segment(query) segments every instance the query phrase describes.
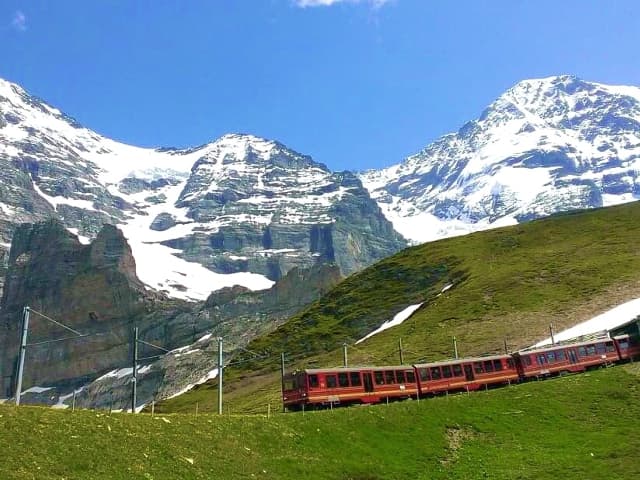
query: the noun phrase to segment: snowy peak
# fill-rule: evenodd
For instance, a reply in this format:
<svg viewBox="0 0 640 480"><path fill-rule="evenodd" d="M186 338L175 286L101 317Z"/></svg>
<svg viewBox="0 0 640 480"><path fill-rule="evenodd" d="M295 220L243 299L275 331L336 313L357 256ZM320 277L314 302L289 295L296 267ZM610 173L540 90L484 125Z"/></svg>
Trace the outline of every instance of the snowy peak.
<svg viewBox="0 0 640 480"><path fill-rule="evenodd" d="M290 169L305 169L311 167L316 167L328 171L327 167L314 161L308 156L303 155L290 149L278 142L247 134L225 134L217 140L198 149L200 156L194 168L202 164L207 164L219 169L231 164L256 165L270 165Z"/></svg>
<svg viewBox="0 0 640 480"><path fill-rule="evenodd" d="M523 81L508 90L484 110L478 119L466 123L455 133L444 136L400 164L379 171L365 172L360 178L399 232L418 242L509 224L565 210L611 205L636 199L640 191L640 89L635 87L611 86L584 81L574 76L564 75Z"/></svg>
<svg viewBox="0 0 640 480"><path fill-rule="evenodd" d="M0 192L0 259L8 250L15 224L56 217L85 244L96 235L104 223L118 225L132 248L139 278L147 285L182 299L203 299L219 288L241 285L251 289L264 289L295 267L309 267L321 262L333 262L348 274L407 245L398 235L359 181L353 174L339 174L276 141L247 134L228 134L208 144L189 149L141 148L114 141L82 127L61 112L9 82L0 79L0 183L19 187Z"/></svg>

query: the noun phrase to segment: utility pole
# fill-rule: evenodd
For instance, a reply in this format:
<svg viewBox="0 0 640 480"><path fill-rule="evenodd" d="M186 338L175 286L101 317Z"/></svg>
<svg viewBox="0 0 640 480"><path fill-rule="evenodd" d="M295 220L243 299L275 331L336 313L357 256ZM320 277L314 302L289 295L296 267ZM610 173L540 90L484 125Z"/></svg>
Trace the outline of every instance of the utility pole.
<svg viewBox="0 0 640 480"><path fill-rule="evenodd" d="M460 358L459 357L458 351L457 340L455 336L453 336L454 357L456 359Z"/></svg>
<svg viewBox="0 0 640 480"><path fill-rule="evenodd" d="M218 378L219 382L218 389L218 414L221 415L223 414L223 404L222 400L223 384L223 337L218 337Z"/></svg>
<svg viewBox="0 0 640 480"><path fill-rule="evenodd" d="M137 372L138 354L139 332L139 328L135 326L134 331L133 359L132 384L132 395L131 402L132 414L136 414L137 392Z"/></svg>
<svg viewBox="0 0 640 480"><path fill-rule="evenodd" d="M27 343L28 326L29 322L30 306L25 306L23 310L23 326L21 338L21 343L19 360L18 371L16 394L16 398L15 402L16 406L20 405L20 399L21 397L23 374Z"/></svg>
<svg viewBox="0 0 640 480"><path fill-rule="evenodd" d="M343 366L346 367L348 366L348 359L347 346L347 342L343 343Z"/></svg>
<svg viewBox="0 0 640 480"><path fill-rule="evenodd" d="M553 323L550 323L549 326L551 341L552 345L556 345L555 344L554 332Z"/></svg>
<svg viewBox="0 0 640 480"><path fill-rule="evenodd" d="M399 345L398 343L399 353L400 365L403 365L404 363L404 355L402 342L402 338L399 338Z"/></svg>
<svg viewBox="0 0 640 480"><path fill-rule="evenodd" d="M505 337L503 341L504 345L504 350L505 354L508 354L508 349L507 340Z"/></svg>
<svg viewBox="0 0 640 480"><path fill-rule="evenodd" d="M286 408L284 402L285 383L284 377L285 379L285 353L281 351L281 386L283 405L283 413L286 413Z"/></svg>

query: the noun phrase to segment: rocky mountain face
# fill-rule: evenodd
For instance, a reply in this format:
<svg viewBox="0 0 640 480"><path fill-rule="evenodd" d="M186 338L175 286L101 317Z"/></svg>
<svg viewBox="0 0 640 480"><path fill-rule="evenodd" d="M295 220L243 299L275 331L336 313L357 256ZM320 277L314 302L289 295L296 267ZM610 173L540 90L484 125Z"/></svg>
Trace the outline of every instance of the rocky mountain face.
<svg viewBox="0 0 640 480"><path fill-rule="evenodd" d="M307 269L296 267L291 270L268 290L253 292L239 286L223 289L214 293L203 303L199 303L193 310L196 318L206 319L204 331L200 325L194 325L193 337L190 344L175 349L152 362L140 365L138 386L139 405L174 396L217 375L216 363L218 346L217 337L224 337L224 363L233 363L237 355L252 339L272 331L300 310L337 284L342 278L339 268L335 265L323 264ZM122 368L111 371L87 385L75 397L79 405L103 408L129 408L131 388L130 378L131 368ZM145 333L148 339L160 337L153 329ZM158 354L144 345L143 356ZM37 401L47 400L41 397Z"/></svg>
<svg viewBox="0 0 640 480"><path fill-rule="evenodd" d="M216 336L224 336L226 354L233 355L234 350L245 345L256 336L274 329L289 317L338 283L342 278L339 267L321 263L309 269L294 268L268 290L254 292L239 286L223 289L210 295L206 302L189 302L173 299L145 287L135 275L135 259L120 229L105 224L91 244L85 246L58 221L51 220L37 224L22 224L15 230L6 283L0 307L0 368L2 396L13 396L23 308L26 304L32 309L29 332L24 383L28 400L53 404L77 389L77 405L122 408L129 408L133 329L136 325L145 344L140 344L140 368L139 399L141 404L171 395L204 377L215 368ZM54 322L62 323L80 333L81 338ZM43 344L39 343L59 339L64 341ZM173 350L167 355L163 350Z"/></svg>
<svg viewBox="0 0 640 480"><path fill-rule="evenodd" d="M365 172L359 177L399 232L416 243L524 221L568 210L606 206L640 199L640 89L635 87L610 86L584 81L572 76L559 76L520 82L497 99L475 120L468 122L456 132L444 136L401 163L382 170Z"/></svg>
<svg viewBox="0 0 640 480"><path fill-rule="evenodd" d="M188 180L174 205L191 222L178 228L188 228L188 235L166 240L161 244L182 251L181 257L193 262L198 262L218 273L256 272L276 281L294 267L310 267L319 263L335 263L347 275L404 246L404 241L393 229L355 175L349 172L333 173L324 166L277 143L240 135L227 135L207 148L193 166ZM161 231L170 230L181 222L179 215L163 212L154 219L151 228Z"/></svg>
<svg viewBox="0 0 640 480"><path fill-rule="evenodd" d="M145 149L121 144L94 133L16 85L0 79L0 252L5 259L16 224L56 218L85 243L94 238L104 224L116 224L131 245L140 281L175 298L202 300L219 288L241 285L254 290L267 289L293 267L307 267L326 262L338 264L343 274L349 274L406 246L406 242L393 228L357 177L349 172L333 173L325 166L274 141L247 135L226 135L212 143L190 149Z"/></svg>
<svg viewBox="0 0 640 480"><path fill-rule="evenodd" d="M91 376L96 371L112 368L126 360L128 353L127 345L133 323L145 315L162 297L146 290L135 276L135 262L121 232L112 226L105 226L91 245L83 245L57 221L50 221L34 225L22 224L15 231L0 313L1 374L3 379L2 394L12 393L19 342L23 307L29 305L33 310L28 343L71 337L75 335L45 318L40 313L65 323L69 327L86 335L102 331L103 335L71 340L60 345L35 345L29 349L28 363L32 368L25 369L25 383L38 385L42 382L53 384Z"/></svg>

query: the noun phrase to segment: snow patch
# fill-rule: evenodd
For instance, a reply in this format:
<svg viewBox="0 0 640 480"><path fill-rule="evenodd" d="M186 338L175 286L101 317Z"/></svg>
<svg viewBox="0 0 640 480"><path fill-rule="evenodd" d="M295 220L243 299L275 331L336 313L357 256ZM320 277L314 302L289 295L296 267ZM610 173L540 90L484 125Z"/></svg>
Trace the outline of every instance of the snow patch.
<svg viewBox="0 0 640 480"><path fill-rule="evenodd" d="M44 387L34 386L22 392L21 395L32 393L39 394L47 391L52 389L54 387Z"/></svg>
<svg viewBox="0 0 640 480"><path fill-rule="evenodd" d="M401 324L413 314L416 310L422 306L424 302L419 304L409 306L404 309L393 317L393 319L383 323L380 327L368 334L366 336L355 342L356 345L371 337L381 332L390 328Z"/></svg>
<svg viewBox="0 0 640 480"><path fill-rule="evenodd" d="M640 298L625 303L588 320L556 334L554 336L555 341L563 341L572 339L580 336L592 334L606 330L611 330L632 320L640 315ZM551 338L549 337L535 344L534 347L537 347L551 344Z"/></svg>
<svg viewBox="0 0 640 480"><path fill-rule="evenodd" d="M174 398L185 393L189 391L194 387L216 377L218 373L218 369L217 368L210 371L204 376L194 383L187 385L186 387L167 398L169 399Z"/></svg>

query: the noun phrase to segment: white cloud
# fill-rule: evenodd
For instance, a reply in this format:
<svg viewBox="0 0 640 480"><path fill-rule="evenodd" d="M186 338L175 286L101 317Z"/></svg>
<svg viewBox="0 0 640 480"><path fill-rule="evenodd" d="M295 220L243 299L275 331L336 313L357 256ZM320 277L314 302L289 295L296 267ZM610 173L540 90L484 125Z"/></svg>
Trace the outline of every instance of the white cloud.
<svg viewBox="0 0 640 480"><path fill-rule="evenodd" d="M12 27L19 31L25 31L27 28L27 19L24 13L23 12L19 10L15 12L11 23Z"/></svg>
<svg viewBox="0 0 640 480"><path fill-rule="evenodd" d="M350 3L354 4L359 3L364 3L372 5L375 8L380 8L385 4L390 2L392 0L294 0L294 4L299 7L305 8L310 7L329 6L341 3Z"/></svg>

